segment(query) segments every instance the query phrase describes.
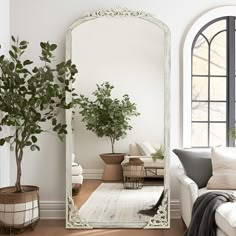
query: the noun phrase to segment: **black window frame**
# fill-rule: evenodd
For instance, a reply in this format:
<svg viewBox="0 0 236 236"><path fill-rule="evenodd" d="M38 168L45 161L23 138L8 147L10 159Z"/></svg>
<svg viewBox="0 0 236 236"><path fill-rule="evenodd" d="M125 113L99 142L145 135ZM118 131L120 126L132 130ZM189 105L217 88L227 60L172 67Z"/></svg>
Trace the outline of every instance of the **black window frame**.
<svg viewBox="0 0 236 236"><path fill-rule="evenodd" d="M207 135L209 136L207 141L208 145L202 147L210 147L210 124L215 123L226 123L226 146L233 147L235 146L235 139L229 135L230 131L235 127L235 106L236 102L235 95L235 80L236 76L235 69L235 25L236 17L232 16L227 16L223 17L220 17L213 20L208 23L203 27L199 31L196 35L193 41L191 49L191 66L192 64L191 78L192 82L194 77L207 77L208 81L208 100L193 100L192 95L192 86L191 89L191 104L194 102L208 102L208 121L193 121L191 117L191 124L196 123L207 123L208 125ZM210 53L211 51L210 46L213 39L220 33L226 31L226 75L212 75L210 71L210 60L211 62ZM208 44L208 74L204 75L193 75L193 53L194 47L200 35L205 38L205 39ZM211 77L226 77L226 101L217 100L211 101L210 98L210 85ZM226 102L226 121L214 121L210 120L210 102ZM210 43L207 38L203 33L203 31L213 24L221 20L226 20L226 29L218 32L211 38ZM193 147L201 147L199 146L192 146Z"/></svg>

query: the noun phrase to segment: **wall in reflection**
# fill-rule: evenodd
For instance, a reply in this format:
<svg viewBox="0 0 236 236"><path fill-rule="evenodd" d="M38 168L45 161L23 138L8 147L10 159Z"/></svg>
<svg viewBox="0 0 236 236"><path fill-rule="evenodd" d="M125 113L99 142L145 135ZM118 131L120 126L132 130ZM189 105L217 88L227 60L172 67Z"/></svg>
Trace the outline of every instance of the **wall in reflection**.
<svg viewBox="0 0 236 236"><path fill-rule="evenodd" d="M131 125L133 128L124 139L116 142L116 152L128 152L128 145L137 141L150 141L153 145L164 144L164 62L163 58L164 52L164 32L155 25L141 19L127 18L101 18L94 21L89 21L82 24L73 31L72 36L72 60L78 67L79 72L77 82L73 85L77 92L91 97L91 93L96 89L96 85L108 81L114 86L114 96L120 98L123 94L128 94L132 102L137 103L137 110L142 114L138 117L131 118ZM103 169L103 163L98 154L111 152L110 141L108 138L98 138L95 134L90 131L86 130L85 124L81 122L81 118L77 110L74 120L74 151L76 155L76 160L82 165L84 169Z"/></svg>

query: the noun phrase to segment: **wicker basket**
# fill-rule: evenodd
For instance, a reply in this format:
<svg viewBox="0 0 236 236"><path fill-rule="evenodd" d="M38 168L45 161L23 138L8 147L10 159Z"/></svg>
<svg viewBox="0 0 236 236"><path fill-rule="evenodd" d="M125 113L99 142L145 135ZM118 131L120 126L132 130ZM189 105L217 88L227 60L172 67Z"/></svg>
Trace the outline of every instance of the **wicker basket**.
<svg viewBox="0 0 236 236"><path fill-rule="evenodd" d="M123 180L124 188L127 189L139 189L143 187L144 177L144 165L133 165L129 163L126 163L122 165L123 171Z"/></svg>
<svg viewBox="0 0 236 236"><path fill-rule="evenodd" d="M34 228L39 220L40 216L39 205L39 188L35 186L22 186L25 192L19 193L15 193L15 187L6 187L0 189L0 233L5 232L3 233L8 233L12 234L13 233L22 232L28 228Z"/></svg>

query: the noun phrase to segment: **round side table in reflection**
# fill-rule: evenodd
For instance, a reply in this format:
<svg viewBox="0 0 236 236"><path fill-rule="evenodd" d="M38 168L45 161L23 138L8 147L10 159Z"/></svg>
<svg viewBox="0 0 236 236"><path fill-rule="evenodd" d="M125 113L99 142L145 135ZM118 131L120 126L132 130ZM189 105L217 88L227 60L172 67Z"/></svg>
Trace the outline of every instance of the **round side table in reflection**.
<svg viewBox="0 0 236 236"><path fill-rule="evenodd" d="M109 153L107 154L101 154L100 156L101 158L104 162L105 163L103 176L102 179L104 181L122 181L123 179L123 173L121 165L121 163L124 159L124 156L128 154L122 153L118 153L112 154L114 153Z"/></svg>

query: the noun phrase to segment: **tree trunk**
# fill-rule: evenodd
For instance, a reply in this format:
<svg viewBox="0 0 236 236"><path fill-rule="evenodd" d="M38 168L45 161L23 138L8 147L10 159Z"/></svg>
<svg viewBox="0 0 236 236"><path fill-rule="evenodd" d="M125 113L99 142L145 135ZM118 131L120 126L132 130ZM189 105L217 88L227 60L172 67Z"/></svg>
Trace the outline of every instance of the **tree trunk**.
<svg viewBox="0 0 236 236"><path fill-rule="evenodd" d="M23 190L21 184L21 173L22 175L21 168L21 160L17 158L16 157L17 171L17 177L15 185L17 193L18 192L23 192Z"/></svg>
<svg viewBox="0 0 236 236"><path fill-rule="evenodd" d="M115 143L115 139L114 138L110 138L111 142L112 149L112 153L115 153L114 145Z"/></svg>
<svg viewBox="0 0 236 236"><path fill-rule="evenodd" d="M20 142L16 142L15 153L16 162L17 168L17 177L15 185L16 189L16 192L23 192L23 190L21 184L21 176L22 174L21 165L23 154L23 148ZM16 139L17 141L19 137L18 134L18 129L16 132Z"/></svg>

